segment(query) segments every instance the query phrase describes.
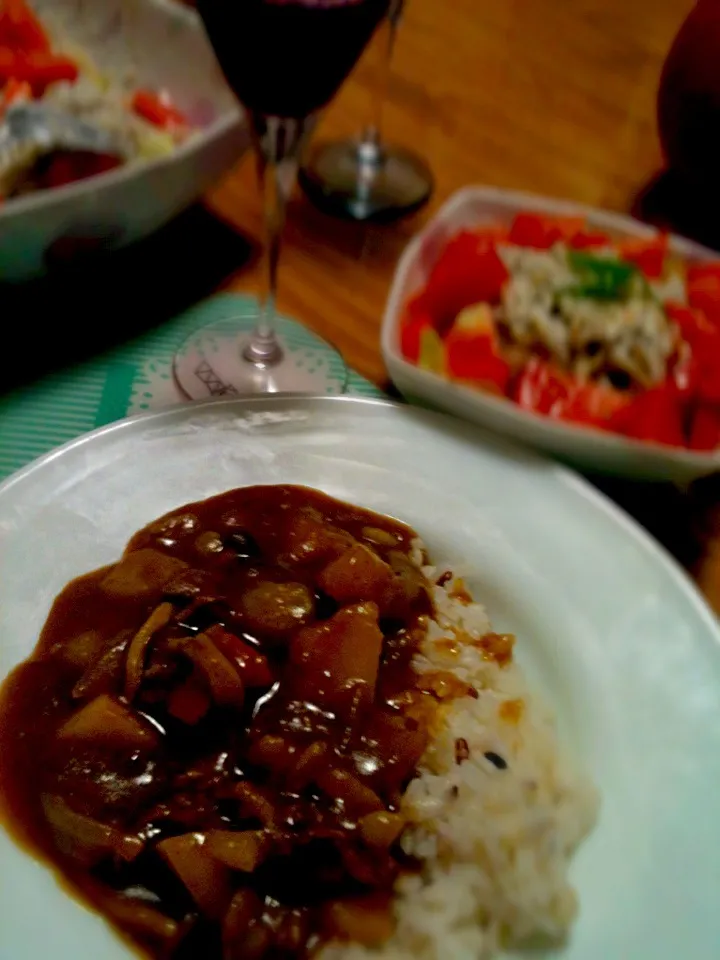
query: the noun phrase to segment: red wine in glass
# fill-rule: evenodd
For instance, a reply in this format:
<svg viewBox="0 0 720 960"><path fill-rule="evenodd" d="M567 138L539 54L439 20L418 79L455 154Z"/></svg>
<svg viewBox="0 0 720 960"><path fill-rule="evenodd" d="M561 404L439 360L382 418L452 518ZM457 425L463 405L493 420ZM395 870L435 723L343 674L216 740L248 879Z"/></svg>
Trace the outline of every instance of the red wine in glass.
<svg viewBox="0 0 720 960"><path fill-rule="evenodd" d="M255 316L237 317L235 325L225 320L205 328L189 338L175 357L175 377L182 390L192 398L274 392L342 393L346 378L345 366L333 348L309 331L275 317L275 303L280 242L286 203L296 177L299 154L318 110L334 96L388 11L390 0L198 0L197 7L228 83L248 113L256 147L264 199L268 252L268 293Z"/></svg>
<svg viewBox="0 0 720 960"><path fill-rule="evenodd" d="M242 104L250 111L280 117L303 118L325 105L334 95L356 62L388 8L388 0L198 0L197 6L228 82Z"/></svg>

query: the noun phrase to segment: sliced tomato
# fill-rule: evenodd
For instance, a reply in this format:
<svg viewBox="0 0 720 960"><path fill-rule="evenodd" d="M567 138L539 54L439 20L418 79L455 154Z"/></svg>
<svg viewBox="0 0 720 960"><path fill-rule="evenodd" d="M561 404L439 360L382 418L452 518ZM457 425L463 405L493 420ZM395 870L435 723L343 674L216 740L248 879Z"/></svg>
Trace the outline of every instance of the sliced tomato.
<svg viewBox="0 0 720 960"><path fill-rule="evenodd" d="M486 337L457 338L449 342L445 340L447 371L454 379L471 381L481 384L487 384L493 387L493 392L504 394L510 378L510 365L492 349L492 346Z"/></svg>
<svg viewBox="0 0 720 960"><path fill-rule="evenodd" d="M429 315L422 312L406 313L401 322L400 335L400 346L403 357L416 365L420 357L422 333L425 329L432 329L432 321Z"/></svg>
<svg viewBox="0 0 720 960"><path fill-rule="evenodd" d="M638 394L626 405L617 411L609 421L610 428L626 436L645 441L679 447L685 446L683 423L684 406L682 399L672 385L663 385Z"/></svg>
<svg viewBox="0 0 720 960"><path fill-rule="evenodd" d="M669 302L664 305L667 316L678 325L683 338L694 349L698 348L705 351L720 335L719 331L708 319L705 313L700 309L673 302Z"/></svg>
<svg viewBox="0 0 720 960"><path fill-rule="evenodd" d="M168 95L161 93L156 93L150 90L142 89L135 92L131 100L131 108L133 112L150 123L162 129L182 128L188 126L188 121L184 114L173 104Z"/></svg>
<svg viewBox="0 0 720 960"><path fill-rule="evenodd" d="M453 378L504 396L510 377L510 366L502 356L492 310L488 304L482 303L467 307L459 313L444 341L447 374Z"/></svg>
<svg viewBox="0 0 720 960"><path fill-rule="evenodd" d="M625 262L633 263L649 279L658 279L663 275L668 246L668 236L663 232L654 237L647 239L632 238L620 241L616 245L620 256Z"/></svg>
<svg viewBox="0 0 720 960"><path fill-rule="evenodd" d="M697 357L698 372L697 377L696 394L701 400L712 403L720 403L720 355L714 353Z"/></svg>
<svg viewBox="0 0 720 960"><path fill-rule="evenodd" d="M691 422L689 446L695 450L714 450L720 447L720 408L716 406L700 405L694 410Z"/></svg>
<svg viewBox="0 0 720 960"><path fill-rule="evenodd" d="M405 308L406 315L422 314L427 315L429 313L424 291L424 290L410 298L407 302Z"/></svg>
<svg viewBox="0 0 720 960"><path fill-rule="evenodd" d="M690 399L697 395L700 381L700 365L689 344L685 342L682 346L678 356L674 360L668 372L669 381L683 398Z"/></svg>
<svg viewBox="0 0 720 960"><path fill-rule="evenodd" d="M687 345L690 356L683 358L674 374L674 380L683 392L711 403L720 403L720 327L709 321L704 310L671 303L665 307L668 317L678 324L683 339Z"/></svg>
<svg viewBox="0 0 720 960"><path fill-rule="evenodd" d="M591 424L600 427L607 427L614 416L631 402L631 397L626 393L601 384L591 383L580 383L575 386L561 412L562 418L577 423Z"/></svg>
<svg viewBox="0 0 720 960"><path fill-rule="evenodd" d="M497 350L494 338L486 334L468 334L461 332L451 333L445 338L446 366L448 374L455 379L487 385L495 392L504 394L510 377L510 367Z"/></svg>
<svg viewBox="0 0 720 960"><path fill-rule="evenodd" d="M706 279L709 277L717 277L720 281L720 260L716 261L710 261L689 263L687 267L687 281L692 284L693 282Z"/></svg>
<svg viewBox="0 0 720 960"><path fill-rule="evenodd" d="M34 96L40 96L51 83L63 80L74 82L78 74L77 66L70 58L52 53L48 36L42 24L25 0L0 0L0 86L10 82L30 84Z"/></svg>
<svg viewBox="0 0 720 960"><path fill-rule="evenodd" d="M63 81L73 83L77 80L79 73L78 65L70 57L38 51L29 53L21 58L24 72L19 73L19 79L26 79L32 86L35 96L41 96L47 87L55 83Z"/></svg>
<svg viewBox="0 0 720 960"><path fill-rule="evenodd" d="M50 44L47 34L39 20L24 0L4 0L0 6L0 45L6 46L16 51L34 51L49 52Z"/></svg>
<svg viewBox="0 0 720 960"><path fill-rule="evenodd" d="M720 275L708 272L700 275L688 276L687 285L687 295L690 306L703 311L708 319L720 328Z"/></svg>
<svg viewBox="0 0 720 960"><path fill-rule="evenodd" d="M440 333L444 333L463 308L479 302L499 303L503 287L508 278L508 273L497 252L494 242L469 231L462 231L448 243L432 271L424 292L425 303Z"/></svg>
<svg viewBox="0 0 720 960"><path fill-rule="evenodd" d="M554 417L561 417L572 394L573 388L570 379L553 365L533 356L525 365L516 378L511 391L511 398L524 409Z"/></svg>
<svg viewBox="0 0 720 960"><path fill-rule="evenodd" d="M579 382L547 362L532 357L515 383L513 397L520 406L562 420L600 427L607 427L614 416L630 402L627 394L599 384Z"/></svg>
<svg viewBox="0 0 720 960"><path fill-rule="evenodd" d="M0 46L0 83L5 83L10 80L25 81L31 85L34 96L40 97L51 84L60 81L75 82L78 76L78 68L74 61L68 57L42 51L18 52Z"/></svg>
<svg viewBox="0 0 720 960"><path fill-rule="evenodd" d="M0 44L0 85L4 85L15 78L15 70L17 58L15 51L11 48Z"/></svg>
<svg viewBox="0 0 720 960"><path fill-rule="evenodd" d="M539 249L549 249L556 243L560 241L570 242L571 238L582 232L586 226L583 218L571 217L552 217L531 213L520 213L515 216L510 229L509 242L521 246L531 247Z"/></svg>
<svg viewBox="0 0 720 960"><path fill-rule="evenodd" d="M571 248L578 250L582 250L607 247L612 243L611 239L605 234L582 229L571 236L568 242Z"/></svg>

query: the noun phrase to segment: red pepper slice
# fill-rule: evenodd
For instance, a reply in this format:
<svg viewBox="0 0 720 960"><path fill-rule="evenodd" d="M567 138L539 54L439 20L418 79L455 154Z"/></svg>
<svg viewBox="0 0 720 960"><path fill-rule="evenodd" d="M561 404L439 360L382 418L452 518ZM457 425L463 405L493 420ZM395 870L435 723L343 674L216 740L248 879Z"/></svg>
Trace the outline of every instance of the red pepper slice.
<svg viewBox="0 0 720 960"><path fill-rule="evenodd" d="M714 406L700 405L694 411L691 423L689 445L692 450L714 450L720 447L720 409Z"/></svg>
<svg viewBox="0 0 720 960"><path fill-rule="evenodd" d="M492 241L469 231L462 231L448 243L431 273L424 294L425 303L440 333L444 333L461 310L468 306L481 302L496 304L500 301L503 287L509 275Z"/></svg>
<svg viewBox="0 0 720 960"><path fill-rule="evenodd" d="M131 101L131 108L133 112L150 123L162 129L171 129L189 126L187 119L183 113L172 104L167 96L163 94L158 94L149 90L142 89L135 92Z"/></svg>

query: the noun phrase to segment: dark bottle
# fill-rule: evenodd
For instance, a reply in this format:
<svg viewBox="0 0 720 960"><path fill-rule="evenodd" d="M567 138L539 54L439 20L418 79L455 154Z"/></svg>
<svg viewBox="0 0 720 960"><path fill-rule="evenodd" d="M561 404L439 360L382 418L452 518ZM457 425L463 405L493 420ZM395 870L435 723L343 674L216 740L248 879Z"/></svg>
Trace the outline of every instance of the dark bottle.
<svg viewBox="0 0 720 960"><path fill-rule="evenodd" d="M720 69L720 0L699 0L682 25L669 52L662 72L658 94L658 124L660 139L668 166L679 172L687 179L699 182L717 192L717 179L720 166Z"/></svg>

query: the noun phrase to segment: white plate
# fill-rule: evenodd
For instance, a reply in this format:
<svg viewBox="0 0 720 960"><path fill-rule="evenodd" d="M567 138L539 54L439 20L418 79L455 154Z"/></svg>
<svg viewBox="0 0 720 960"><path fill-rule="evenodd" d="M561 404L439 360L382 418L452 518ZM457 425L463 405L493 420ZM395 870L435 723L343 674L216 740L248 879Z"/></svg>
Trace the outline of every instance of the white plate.
<svg viewBox="0 0 720 960"><path fill-rule="evenodd" d="M476 428L406 407L349 399L259 399L178 408L116 424L76 441L19 473L0 488L2 569L0 573L0 676L31 650L52 598L71 576L116 559L129 535L150 519L179 504L243 484L289 482L312 484L333 495L399 516L420 530L438 561L452 560L472 567L470 582L501 628L518 631L520 657L557 706L563 732L598 782L604 799L600 822L572 868L581 895L581 915L565 957L570 960L717 960L720 937L720 812L720 635L712 617L686 576L636 524L570 471L499 442L478 443ZM129 959L133 955L96 916L69 899L46 868L22 854L0 830L0 956L5 960Z"/></svg>
<svg viewBox="0 0 720 960"><path fill-rule="evenodd" d="M620 237L650 237L657 231L632 218L563 201L490 187L467 187L455 193L428 224L408 245L399 261L385 310L381 338L383 358L392 379L406 397L450 412L545 451L580 468L637 478L685 482L720 469L720 452L697 452L637 441L617 435L557 421L522 409L512 402L452 382L405 360L400 350L399 327L403 307L409 296L421 289L446 241L459 230L491 223L509 223L518 211L528 211L564 216L584 216L591 226ZM693 260L720 259L719 254L683 238L671 236L670 247L678 255Z"/></svg>

